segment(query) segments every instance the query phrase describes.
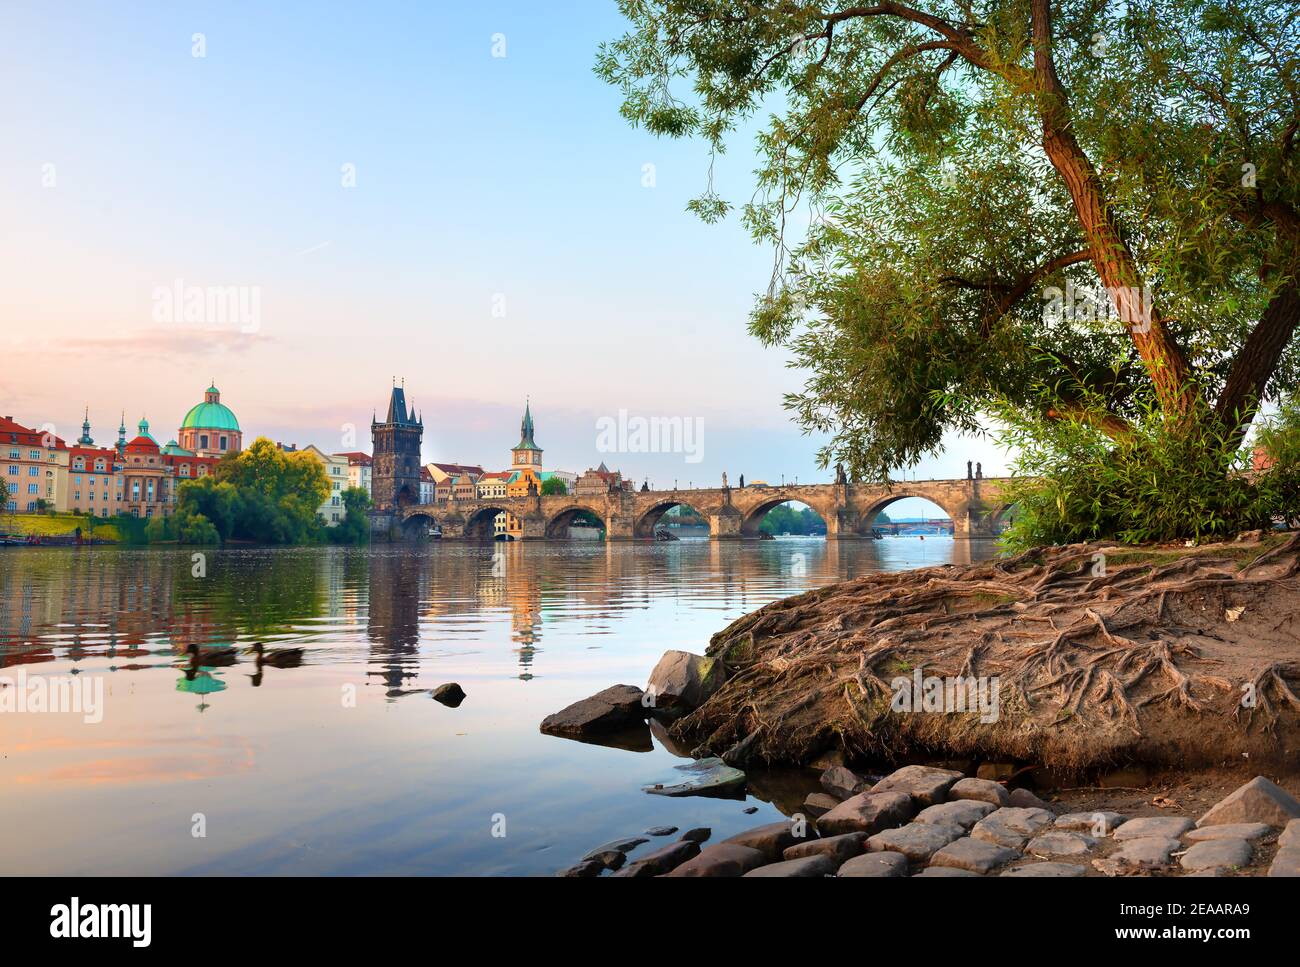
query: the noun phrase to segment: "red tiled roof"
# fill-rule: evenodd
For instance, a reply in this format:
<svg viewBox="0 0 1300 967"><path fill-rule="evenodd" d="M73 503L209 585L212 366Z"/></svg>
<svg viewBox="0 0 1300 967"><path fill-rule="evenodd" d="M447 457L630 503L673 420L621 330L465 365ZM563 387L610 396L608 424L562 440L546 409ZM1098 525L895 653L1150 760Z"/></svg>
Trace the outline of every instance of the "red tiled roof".
<svg viewBox="0 0 1300 967"><path fill-rule="evenodd" d="M434 462L430 465L438 467L443 472L449 475L470 474L477 476L483 476L483 467L474 465L464 465Z"/></svg>
<svg viewBox="0 0 1300 967"><path fill-rule="evenodd" d="M344 457L348 458L350 465L372 466L372 456L363 452L345 452L334 454L337 457Z"/></svg>
<svg viewBox="0 0 1300 967"><path fill-rule="evenodd" d="M0 420L0 443L9 442L21 445L47 447L44 431L32 429L16 422L9 416L2 416ZM67 450L67 444L56 435L52 435L53 444L48 448L59 450Z"/></svg>

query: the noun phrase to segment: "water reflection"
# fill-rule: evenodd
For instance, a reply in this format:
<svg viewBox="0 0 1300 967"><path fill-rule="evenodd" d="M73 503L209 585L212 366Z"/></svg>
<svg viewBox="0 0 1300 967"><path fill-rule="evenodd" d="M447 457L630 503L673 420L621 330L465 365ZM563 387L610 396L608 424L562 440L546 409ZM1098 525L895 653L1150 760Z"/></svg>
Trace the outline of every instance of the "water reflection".
<svg viewBox="0 0 1300 967"><path fill-rule="evenodd" d="M105 676L107 712L99 726L61 715L1 715L0 872L154 873L548 873L573 861L572 853L660 822L742 829L799 800L800 777L754 776L750 796L762 813L745 817L734 804L648 801L640 786L681 759L660 731L605 748L539 735L537 725L546 714L617 681L640 685L664 649L704 650L710 636L740 615L779 597L865 573L988 556L992 548L902 537L877 542L767 541L754 543L578 544L209 550L204 573L187 549L15 548L0 550L0 679L15 665L33 674ZM197 843L188 833L189 816L201 808L224 834ZM457 680L469 697L451 709L427 698L432 687ZM302 647L302 659L274 668L251 651L257 641L270 652ZM205 654L234 647L236 664L221 667L189 660L191 646ZM484 818L499 812L511 817L511 835L494 839Z"/></svg>

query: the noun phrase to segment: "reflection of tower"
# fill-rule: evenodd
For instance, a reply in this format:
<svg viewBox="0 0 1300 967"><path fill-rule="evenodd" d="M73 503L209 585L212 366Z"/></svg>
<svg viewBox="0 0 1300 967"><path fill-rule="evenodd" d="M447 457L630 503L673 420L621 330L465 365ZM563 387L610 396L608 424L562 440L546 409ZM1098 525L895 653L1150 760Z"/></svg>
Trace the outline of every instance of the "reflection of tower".
<svg viewBox="0 0 1300 967"><path fill-rule="evenodd" d="M508 551L507 583L505 592L507 605L511 616L511 639L518 645L514 650L519 657L521 679L528 680L532 678L531 668L542 636L541 600L542 592L535 560L530 560L516 545L507 545Z"/></svg>
<svg viewBox="0 0 1300 967"><path fill-rule="evenodd" d="M372 644L370 664L381 666L379 670L367 672L367 676L380 678L386 686L389 698L404 694L403 683L418 676L419 611L422 580L421 571L428 558L400 555L374 554L370 558L367 633Z"/></svg>
<svg viewBox="0 0 1300 967"><path fill-rule="evenodd" d="M372 447L373 451L371 481L372 501L376 511L390 512L396 508L419 502L421 445L423 428L421 419L412 412L408 413L403 389L394 385L391 392L389 408L385 422L372 421Z"/></svg>

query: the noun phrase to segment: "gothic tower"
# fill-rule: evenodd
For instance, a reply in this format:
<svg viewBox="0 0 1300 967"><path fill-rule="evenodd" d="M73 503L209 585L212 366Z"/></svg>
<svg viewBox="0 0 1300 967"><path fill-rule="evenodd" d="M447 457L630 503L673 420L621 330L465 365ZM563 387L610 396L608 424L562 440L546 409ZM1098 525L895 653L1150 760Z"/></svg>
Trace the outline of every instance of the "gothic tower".
<svg viewBox="0 0 1300 967"><path fill-rule="evenodd" d="M399 507L419 502L421 445L423 429L422 420L412 411L408 413L403 387L393 386L386 420L382 422L372 420L372 446L373 458L371 482L373 507L377 511L390 513Z"/></svg>
<svg viewBox="0 0 1300 967"><path fill-rule="evenodd" d="M519 471L530 469L541 472L543 450L533 441L534 427L530 409L530 404L526 401L526 408L521 424L521 438L519 444L512 448L513 469Z"/></svg>

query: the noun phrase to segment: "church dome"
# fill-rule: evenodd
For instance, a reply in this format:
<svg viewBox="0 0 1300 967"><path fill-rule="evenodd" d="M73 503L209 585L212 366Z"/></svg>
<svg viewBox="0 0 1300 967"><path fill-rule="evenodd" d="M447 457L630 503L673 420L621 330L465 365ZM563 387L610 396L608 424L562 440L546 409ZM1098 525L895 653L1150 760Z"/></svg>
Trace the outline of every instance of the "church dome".
<svg viewBox="0 0 1300 967"><path fill-rule="evenodd" d="M204 401L197 404L188 411L181 425L181 429L201 429L240 432L239 422L231 409L220 402L220 393L213 384L206 390Z"/></svg>

